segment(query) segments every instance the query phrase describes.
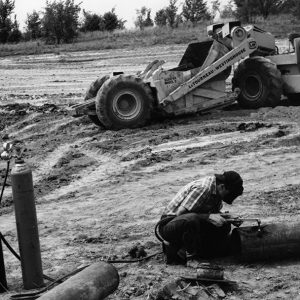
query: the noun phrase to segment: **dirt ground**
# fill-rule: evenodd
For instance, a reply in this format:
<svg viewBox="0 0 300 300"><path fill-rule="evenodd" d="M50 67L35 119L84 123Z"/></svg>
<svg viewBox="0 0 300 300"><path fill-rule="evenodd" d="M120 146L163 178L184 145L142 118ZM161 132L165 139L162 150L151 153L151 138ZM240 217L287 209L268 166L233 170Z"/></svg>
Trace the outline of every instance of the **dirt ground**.
<svg viewBox="0 0 300 300"><path fill-rule="evenodd" d="M156 46L150 49L116 50L48 55L8 57L0 60L1 75L0 80L0 136L23 142L25 159L33 171L42 257L44 274L57 278L85 265L110 257L127 257L128 250L138 242L144 245L148 255L160 251L161 247L154 235L154 227L165 206L183 185L201 176L232 170L240 172L244 180L245 192L233 205L223 208L238 216L259 218L265 223L298 222L300 210L300 150L300 106L288 106L284 100L280 107L255 110L242 110L236 104L226 109L153 123L141 129L113 131L106 131L91 123L87 117L73 118L68 113L68 107L72 104L81 102L86 89L91 82L98 77L114 71L136 72L142 69L155 58L166 59L168 68L177 64L186 46ZM227 290L225 299L299 299L300 263L298 259L246 264L223 259L216 262L225 268L225 278L238 282L235 288ZM116 264L120 277L119 289L108 299L154 299L157 292L164 284L187 270L183 267L166 265L162 256L158 256L147 261L133 264ZM10 186L5 191L0 210L0 230L13 247L18 250L15 220ZM23 292L20 263L4 248L4 252L9 293L1 295L0 299L8 299L11 293ZM5 172L6 162L0 161L1 181Z"/></svg>

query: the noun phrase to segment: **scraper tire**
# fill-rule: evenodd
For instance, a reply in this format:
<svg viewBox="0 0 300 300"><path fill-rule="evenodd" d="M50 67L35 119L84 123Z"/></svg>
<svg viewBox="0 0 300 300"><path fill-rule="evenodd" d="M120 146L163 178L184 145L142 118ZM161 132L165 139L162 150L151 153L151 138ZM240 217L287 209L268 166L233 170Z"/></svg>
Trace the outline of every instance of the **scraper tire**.
<svg viewBox="0 0 300 300"><path fill-rule="evenodd" d="M239 106L246 108L256 108L268 106L273 107L277 106L281 99L283 82L281 76L281 74L274 63L267 59L262 57L251 57L241 62L235 71L232 81L232 86L233 90L238 87L241 91L238 98Z"/></svg>
<svg viewBox="0 0 300 300"><path fill-rule="evenodd" d="M105 82L97 93L96 102L96 111L99 119L107 129L135 128L144 126L147 122L150 119L154 101L152 92L150 87L139 78L135 76L121 75L111 77L111 78Z"/></svg>
<svg viewBox="0 0 300 300"><path fill-rule="evenodd" d="M111 76L107 75L105 76L97 78L94 82L93 81L87 90L84 99L84 101L86 101L96 96L98 91L106 80ZM104 127L103 126L103 125L100 121L97 115L89 115L90 120L95 124L98 126Z"/></svg>

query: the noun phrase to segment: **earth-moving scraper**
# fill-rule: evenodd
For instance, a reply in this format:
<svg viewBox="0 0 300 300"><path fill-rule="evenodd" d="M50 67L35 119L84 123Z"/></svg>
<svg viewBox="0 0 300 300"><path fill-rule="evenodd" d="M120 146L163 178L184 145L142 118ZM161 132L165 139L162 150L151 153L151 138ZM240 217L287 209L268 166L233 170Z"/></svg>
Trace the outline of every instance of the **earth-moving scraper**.
<svg viewBox="0 0 300 300"><path fill-rule="evenodd" d="M239 21L235 21L224 24L216 24L208 26L208 33L213 40L190 44L183 55L178 67L168 70L163 69L164 61L156 60L149 64L144 71L131 75L115 72L111 75L100 77L92 83L87 91L84 103L73 105L72 110L73 116L88 115L93 122L108 129L134 128L143 126L150 120L155 111L168 115L180 115L202 111L228 105L237 100L242 107L249 108L258 108L264 106L277 106L283 94L294 100L300 92L300 39L295 39L295 52L287 54L278 54L278 49L275 44L275 39L273 35L253 25L242 27ZM226 92L226 81L233 65L237 65L232 80L232 92Z"/></svg>

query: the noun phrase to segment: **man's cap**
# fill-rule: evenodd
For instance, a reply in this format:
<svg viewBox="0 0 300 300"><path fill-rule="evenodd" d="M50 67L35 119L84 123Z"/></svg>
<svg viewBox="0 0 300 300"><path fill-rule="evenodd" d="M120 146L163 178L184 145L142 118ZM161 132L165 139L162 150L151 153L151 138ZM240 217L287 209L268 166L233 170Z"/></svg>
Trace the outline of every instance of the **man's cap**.
<svg viewBox="0 0 300 300"><path fill-rule="evenodd" d="M225 197L224 201L229 204L232 203L235 198L241 195L242 195L244 189L243 186L243 181L241 177L237 172L233 171L227 171L222 174L223 180L224 183L226 188L229 192L229 194Z"/></svg>

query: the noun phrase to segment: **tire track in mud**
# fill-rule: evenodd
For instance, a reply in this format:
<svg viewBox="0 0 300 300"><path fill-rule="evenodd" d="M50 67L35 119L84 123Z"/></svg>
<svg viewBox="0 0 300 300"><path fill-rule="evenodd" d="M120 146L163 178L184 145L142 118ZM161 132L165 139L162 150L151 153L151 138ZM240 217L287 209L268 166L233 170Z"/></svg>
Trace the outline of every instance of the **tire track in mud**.
<svg viewBox="0 0 300 300"><path fill-rule="evenodd" d="M173 173L182 172L184 178L188 177L192 180L195 175L200 173L196 169L200 167L206 170L216 164L227 166L233 166L242 159L250 168L252 159L260 160L259 165L263 158L257 159L257 157L273 157L272 164L276 159L275 149L279 152L277 161L284 150L263 146L268 141L278 143L278 134L280 125L265 124L262 128L246 132L234 131L236 132L199 136L183 140L167 142L147 147L143 146L139 148L138 142L134 142L134 149L138 148L138 150L129 151L126 141L131 136L125 135L121 142L117 137L119 147L112 143L111 147L117 149L110 152L110 146L106 145L101 147L101 143L111 141L105 137L101 140L91 143L87 140L81 142L82 147L77 143L80 151L89 157L97 157L97 163L76 173L79 178L70 182L68 186L63 186L59 189L55 189L44 196L40 203L44 201L65 201L76 194L89 196L92 189L101 190L114 185L120 187L140 182L142 186L154 176L158 182L162 182L166 185L172 184L168 178ZM117 212L111 208L109 202L110 211L117 214L124 210L134 209L135 203L132 207L129 203L121 200L118 204ZM285 142L294 138L288 135L280 138ZM287 152L291 151L291 146L286 148ZM297 159L297 154L290 159ZM240 149L234 150L239 145ZM145 144L144 139L140 143ZM122 143L123 149L119 149ZM184 180L180 184L184 184Z"/></svg>
<svg viewBox="0 0 300 300"><path fill-rule="evenodd" d="M44 196L45 201L60 199L88 186L102 186L142 180L162 172L168 174L179 169L183 171L195 166L208 166L224 158L229 159L234 156L240 156L250 150L254 152L262 148L280 147L280 143L284 143L290 147L297 143L299 136L291 132L298 130L291 125L267 122L211 122L200 124L195 121L190 124L181 125L174 127L174 123L162 125L153 125L142 130L142 137L140 129L115 132L106 131L94 132L91 126L86 130L78 120L60 118L46 115L50 119L46 122L40 120L46 116L35 112L9 127L6 131L14 132L13 136L22 138L23 142L33 141L30 147L38 147L37 141L44 140L48 135L49 141L42 147L49 147L53 141L53 150L48 149L46 155L42 155L34 170L35 182L39 197ZM53 136L64 132L74 138L57 140ZM55 166L60 160L65 162L59 167ZM81 162L76 164L76 159L84 157Z"/></svg>
<svg viewBox="0 0 300 300"><path fill-rule="evenodd" d="M43 160L34 171L35 183L39 205L48 204L40 213L39 218L51 217L58 231L62 230L73 233L88 226L89 230L85 231L91 236L103 230L117 239L132 241L139 240L142 235L145 241L152 241L152 232L148 229L153 227L164 206L183 184L200 176L228 169L237 169L244 174L247 182L247 188L243 197L236 207L231 208L232 212L240 215L247 210L247 215L254 217L274 218L279 212L282 220L294 220L296 216L289 216L290 207L278 206L275 210L271 201L261 202L265 184L272 190L281 189L283 185L290 184L292 189L296 183L290 173L299 174L300 170L292 163L300 158L296 150L299 143L299 128L294 124L242 122L226 122L221 124L212 122L201 124L196 123L177 126L164 125L164 128L146 128L142 130L127 130L116 132L94 132L93 127L79 129L76 123L64 120L64 122L55 122L49 133L54 134L58 128L66 128L69 135L75 134L72 141L67 139L47 155L43 155ZM288 179L284 182L273 176L277 169L283 170L280 174ZM32 127L27 131L25 126L19 134L27 140ZM81 154L92 164L76 164L76 160L80 159ZM64 236L63 240L56 238L56 243L65 243L71 239L70 234ZM63 214L68 216L68 224L59 220ZM55 182L68 175L68 181ZM55 168L59 161L66 161L59 168ZM252 171L257 174L254 178L246 174ZM41 139L38 135L32 134L32 139ZM267 165L270 170L266 172L263 167ZM76 244L69 250L76 251ZM83 199L74 205L75 199ZM257 181L262 183L261 187L257 187ZM56 249L51 249L51 253L56 253ZM273 185L268 184L272 177ZM292 207L297 210L297 204ZM239 164L243 160L243 167ZM78 217L78 211L82 212ZM109 247L108 243L104 248ZM129 237L127 232L131 232Z"/></svg>
<svg viewBox="0 0 300 300"><path fill-rule="evenodd" d="M247 187L245 194L239 201L236 206L230 207L232 213L244 216L259 217L266 221L297 221L297 215L290 215L290 211L283 211L279 208L274 208L274 204L268 201L262 202L265 197L264 192L264 187L270 179L269 174L265 172L261 161L254 160L251 154L221 160L214 166L205 166L201 171L196 167L183 170L173 170L167 174L158 174L144 177L136 182L126 182L122 184L115 183L107 186L94 186L85 187L75 196L59 199L60 204L50 201L47 211L52 212L54 221L58 219L56 213L60 215L59 211L67 213L69 221L67 232L73 231L78 232L78 228L85 228L85 233L88 237L93 236L98 236L99 232L104 232L114 240L101 245L102 249L101 255L115 243L114 252L122 250L117 242L122 239L122 243L138 241L143 237L144 242L153 240L152 229L164 206L183 184L207 173L214 173L220 164L225 168L237 168L242 158L245 165L239 169L244 174L248 174L250 166L260 174L256 178L245 176ZM269 187L274 197L278 196L278 201L282 201L282 197L291 197L291 193L299 193L299 189L287 179L283 184L279 178L271 179L279 186ZM267 151L268 159L278 160L273 169L283 169L286 164L281 158L282 153L277 157ZM285 188L286 193L277 194L276 189L281 190L287 184L291 184ZM259 190L256 185L257 181L262 183ZM295 213L297 214L298 204L294 204ZM74 206L74 199L81 199ZM291 171L287 170L282 175L286 175ZM81 211L80 216L76 212ZM299 153L295 158L299 158ZM90 226L86 227L88 222Z"/></svg>
<svg viewBox="0 0 300 300"><path fill-rule="evenodd" d="M110 140L104 139L90 144L87 140L83 142L77 142L77 144L84 144L82 152L91 157L97 157L97 165L92 166L95 170L91 168L83 170L76 174L81 178L71 182L70 188L64 186L61 192L55 188L55 195L60 197L69 193L73 193L81 189L85 186L93 187L99 185L104 185L108 182L119 182L140 180L144 174L151 174L158 171L162 172L164 165L168 166L169 170L179 165L182 167L183 159L189 160L191 155L195 156L193 152L198 152L197 157L203 155L203 148L214 145L217 151L231 144L238 144L247 140L252 140L257 134L249 133L245 136L241 137L241 133L236 133L236 137L226 134L221 134L211 135L173 142L169 142L144 148L128 153L128 147L125 140L119 141L119 145ZM262 130L258 136L263 135L271 135L275 133L277 129L272 128L270 129ZM47 195L47 200L51 201L51 195ZM111 153L110 149L116 149L114 154ZM65 151L60 155L63 157ZM86 146L88 150L85 150Z"/></svg>

